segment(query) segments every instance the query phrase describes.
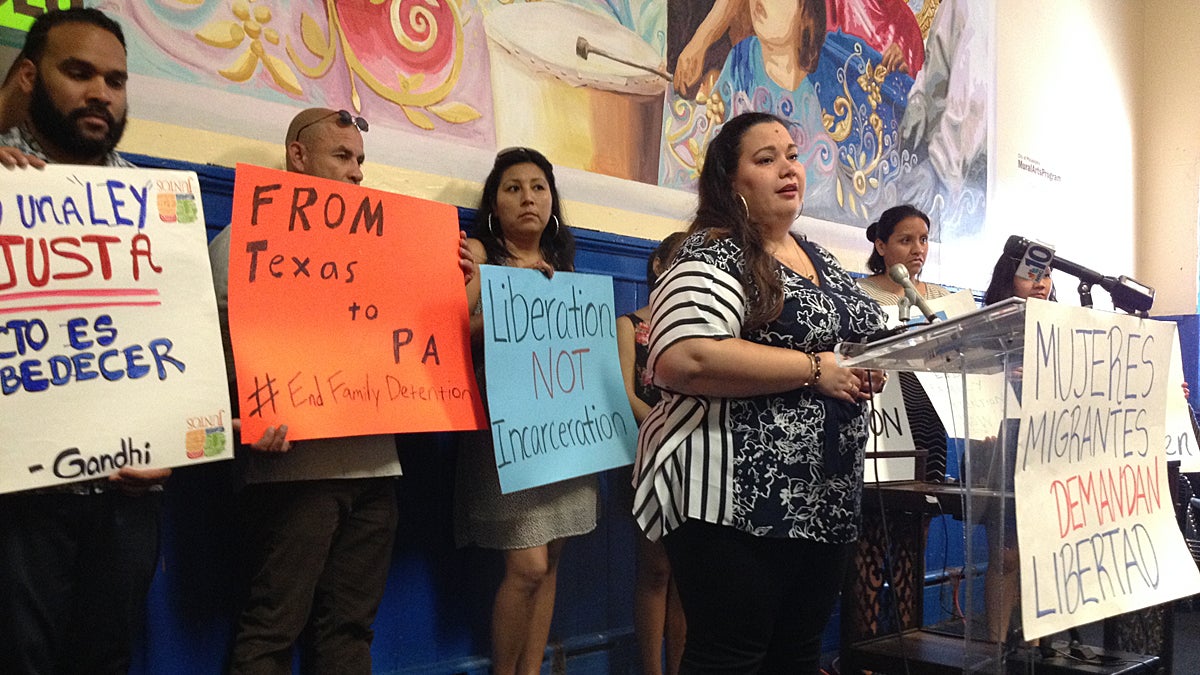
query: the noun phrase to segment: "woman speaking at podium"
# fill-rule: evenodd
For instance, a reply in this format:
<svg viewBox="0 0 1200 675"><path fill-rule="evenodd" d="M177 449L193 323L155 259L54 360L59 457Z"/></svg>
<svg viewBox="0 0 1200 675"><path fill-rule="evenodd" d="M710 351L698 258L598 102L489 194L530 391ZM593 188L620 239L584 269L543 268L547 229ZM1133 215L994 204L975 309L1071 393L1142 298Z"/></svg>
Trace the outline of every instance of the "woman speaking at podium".
<svg viewBox="0 0 1200 675"><path fill-rule="evenodd" d="M699 208L672 266L652 293L649 369L664 395L642 424L635 473L635 518L651 540L663 538L689 625L681 672L776 673L801 674L818 672L821 634L837 597L851 548L859 533L863 449L867 434L863 401L882 385L882 372L842 368L831 350L842 340L860 341L883 327L883 314L825 249L789 231L802 207L806 173L785 122L769 114L747 113L729 120L709 145L699 181Z"/></svg>

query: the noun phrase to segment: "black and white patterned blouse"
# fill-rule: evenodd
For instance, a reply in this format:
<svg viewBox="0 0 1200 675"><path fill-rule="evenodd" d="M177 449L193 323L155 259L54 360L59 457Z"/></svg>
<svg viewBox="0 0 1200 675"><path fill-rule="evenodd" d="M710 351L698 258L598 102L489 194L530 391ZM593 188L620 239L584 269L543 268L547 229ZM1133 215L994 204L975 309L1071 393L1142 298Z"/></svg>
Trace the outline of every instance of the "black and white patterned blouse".
<svg viewBox="0 0 1200 675"><path fill-rule="evenodd" d="M868 434L863 406L828 399L809 386L786 392L746 398L725 398L685 395L666 390L641 427L634 477L636 488L634 515L648 537L655 540L690 518L733 527L757 536L802 538L825 543L847 543L858 538L864 445ZM798 240L819 274L820 286L779 264L777 270L784 284L784 307L779 319L751 331L742 329L747 300L741 281L744 261L741 248L728 238L708 240L702 232L687 238L651 297L652 310L649 367L653 372L658 356L677 341L694 338L739 338L766 345L810 352L830 351L838 342L860 340L883 327L885 318L878 304L864 294L831 254L805 239Z"/></svg>

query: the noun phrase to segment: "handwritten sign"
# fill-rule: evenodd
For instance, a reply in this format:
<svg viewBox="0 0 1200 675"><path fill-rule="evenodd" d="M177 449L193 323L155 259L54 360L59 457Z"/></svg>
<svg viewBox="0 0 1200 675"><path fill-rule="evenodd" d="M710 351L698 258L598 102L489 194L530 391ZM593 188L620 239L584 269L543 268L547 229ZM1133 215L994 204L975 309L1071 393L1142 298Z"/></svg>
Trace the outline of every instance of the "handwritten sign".
<svg viewBox="0 0 1200 675"><path fill-rule="evenodd" d="M916 448L898 376L891 372L883 390L873 397L869 409L869 429L871 436L866 445L868 453L897 452L910 452ZM880 481L914 480L916 465L914 457L867 457L864 470L864 481L868 483Z"/></svg>
<svg viewBox="0 0 1200 675"><path fill-rule="evenodd" d="M232 457L227 435L230 407L197 178L194 173L53 165L41 170L5 170L0 203L0 443L0 493L103 477L127 466L142 468L170 467Z"/></svg>
<svg viewBox="0 0 1200 675"><path fill-rule="evenodd" d="M1181 397L1180 390L1169 391L1167 371L1174 325L1031 299L1027 304L1022 396L1022 412L1014 469L1024 631L1028 640L1109 616L1185 597L1200 590L1200 575L1181 538L1170 496L1162 441L1166 396Z"/></svg>
<svg viewBox="0 0 1200 675"><path fill-rule="evenodd" d="M484 415L471 364L468 321L463 278L457 262L458 243L457 212L453 206L262 167L239 165L236 172L230 249L229 312L244 438L257 440L268 425L288 424L290 438L306 439L400 432L483 429Z"/></svg>
<svg viewBox="0 0 1200 675"><path fill-rule="evenodd" d="M1168 460L1180 460L1180 471L1185 473L1200 472L1200 447L1197 442L1193 420L1193 412L1187 401L1182 395L1182 386L1185 381L1178 330L1172 342L1171 360L1168 365L1168 377L1165 434L1164 444ZM1171 392L1180 392L1177 397Z"/></svg>
<svg viewBox="0 0 1200 675"><path fill-rule="evenodd" d="M491 429L502 492L508 493L633 463L638 429L624 389L617 352L612 281L609 277L559 272L550 280L537 271L484 265L481 278L485 341L485 364Z"/></svg>
<svg viewBox="0 0 1200 675"><path fill-rule="evenodd" d="M948 436L957 438L969 437L978 440L997 434L1007 399L1011 411L1017 410L1016 401L1001 375L967 375L965 379L959 374L916 372L916 376L947 431ZM928 300L931 309L943 319L960 316L977 309L974 299L969 291L960 291L947 296ZM889 327L900 325L895 307L885 307ZM970 406L964 404L964 381L966 391ZM912 317L911 323L924 321L923 317Z"/></svg>

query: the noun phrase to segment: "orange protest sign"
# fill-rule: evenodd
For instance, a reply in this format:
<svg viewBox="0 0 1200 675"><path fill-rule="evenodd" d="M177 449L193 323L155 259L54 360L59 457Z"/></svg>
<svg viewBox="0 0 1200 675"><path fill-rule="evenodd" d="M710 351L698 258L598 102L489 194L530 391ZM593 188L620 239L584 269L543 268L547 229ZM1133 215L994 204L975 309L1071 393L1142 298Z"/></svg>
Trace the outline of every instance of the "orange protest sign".
<svg viewBox="0 0 1200 675"><path fill-rule="evenodd" d="M243 439L259 439L267 426L288 425L288 437L296 440L398 432L480 429L486 424L470 358L468 317L462 273L458 266L457 210L452 206L299 174L238 164L234 194L229 271L229 322L236 368Z"/></svg>

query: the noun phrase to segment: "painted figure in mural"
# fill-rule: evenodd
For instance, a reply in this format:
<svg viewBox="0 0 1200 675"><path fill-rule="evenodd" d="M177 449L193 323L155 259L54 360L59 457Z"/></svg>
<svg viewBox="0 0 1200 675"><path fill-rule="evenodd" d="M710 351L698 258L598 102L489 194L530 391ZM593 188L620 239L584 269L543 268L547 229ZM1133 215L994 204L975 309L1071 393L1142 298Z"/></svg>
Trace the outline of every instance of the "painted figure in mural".
<svg viewBox="0 0 1200 675"><path fill-rule="evenodd" d="M703 96L707 121L717 131L722 120L750 110L771 112L796 122L797 143L809 172L809 192L805 200L813 216L845 221L846 210L855 215L865 206L854 201L867 191L868 174L894 172L901 162L884 158L883 147L895 145L895 119L902 108L904 92L925 60L919 27L907 6L897 1L755 0L719 0L681 53L675 72L675 85L686 90L698 56L708 52L708 41L727 28L733 46L714 85ZM734 34L747 14L752 33L743 38ZM671 186L679 177L668 174L659 175ZM673 165L669 156L663 162L664 169ZM694 133L681 138L696 140Z"/></svg>
<svg viewBox="0 0 1200 675"><path fill-rule="evenodd" d="M946 223L950 231L975 231L982 221L986 160L961 174L963 180L941 179L946 150L916 122L918 115L938 114L943 92L926 84L915 91L921 107L904 122L914 81L932 64L938 70L947 55L940 52L927 64L926 53L956 44L935 42L936 26L927 50L917 18L903 0L828 0L821 2L776 3L772 0L717 0L700 22L695 8L670 13L668 67L674 67L674 86L665 103L659 183L668 187L691 188L699 171L704 146L725 120L749 110L771 112L794 121L795 137L810 174L805 214L818 218L866 227L872 212L901 200L916 204ZM781 77L780 54L784 10L803 17L816 15L815 4L821 4L825 33L818 58L799 86L794 78ZM962 51L985 57L986 33L959 22L963 36L942 29L943 39L977 44L979 49ZM984 77L982 63L954 57L958 81L969 82ZM986 107L986 88L962 88L967 97L951 107ZM967 131L981 129L986 137L986 114L966 121ZM943 7L937 14L970 17L972 13ZM926 3L921 17L932 17L936 3ZM677 43L690 28L693 32L681 48ZM929 75L930 85L947 76ZM717 70L714 56L725 54ZM949 127L944 142L954 139Z"/></svg>
<svg viewBox="0 0 1200 675"><path fill-rule="evenodd" d="M918 160L898 191L900 198L907 199L936 195L930 212L948 232L939 233L938 240L978 231L983 221L986 193L989 73L987 67L988 33L986 6L966 0L942 0L935 15L928 39L926 67L918 73L908 95L908 104L900 124L900 132L904 146L912 149Z"/></svg>
<svg viewBox="0 0 1200 675"><path fill-rule="evenodd" d="M129 669L133 641L144 620L146 599L158 554L162 486L171 469L142 470L125 467L111 477L61 487L0 495L0 636L0 662L8 673L120 673ZM13 76L27 102L18 125L0 136L0 163L10 170L61 163L132 167L114 150L125 127L127 64L124 36L119 25L97 9L72 9L39 15L28 33Z"/></svg>
<svg viewBox="0 0 1200 675"><path fill-rule="evenodd" d="M646 418L639 433L634 514L648 538L664 541L689 624L682 672L759 672L817 674L821 635L835 603L859 527L864 445L867 435L864 401L883 386L883 372L843 368L831 350L840 341L862 339L883 327L884 314L825 249L789 231L804 201L805 175L792 134L777 116L750 112L729 121L709 145L700 179L698 211L686 239L651 297L652 310L648 365L663 397Z"/></svg>
<svg viewBox="0 0 1200 675"><path fill-rule="evenodd" d="M671 576L670 563L661 541L654 542L639 535L636 546L636 576L634 604L634 624L643 675L678 675L686 633L686 623L677 588ZM650 306L645 306L618 318L616 325L618 351L626 392L634 416L640 426L651 409L661 398L660 392L653 384L646 366L648 355ZM650 256L647 265L647 286L652 290L671 262L675 249L686 235L677 231L664 239Z"/></svg>
<svg viewBox="0 0 1200 675"><path fill-rule="evenodd" d="M926 214L912 205L900 205L888 209L866 229L866 238L874 245L866 266L873 274L858 281L860 288L883 305L896 305L904 295L904 289L889 276L888 272L896 263L905 265L915 287L924 298L939 298L950 294L949 290L941 286L920 280L929 248L930 221Z"/></svg>
<svg viewBox="0 0 1200 675"><path fill-rule="evenodd" d="M695 95L705 73L713 71L710 52L718 56L716 63L722 63L731 46L757 32L752 27L752 16L767 11L766 3L749 0L715 0L701 22L691 18L708 3L676 1L669 4L671 44L687 41L682 48L669 54L669 64L673 64L674 74L673 84L678 95L695 100ZM902 0L825 0L826 32L840 32L860 38L881 54L881 63L889 72L897 70L913 74L921 69L924 59L924 49L922 35L911 11Z"/></svg>
<svg viewBox="0 0 1200 675"><path fill-rule="evenodd" d="M268 428L259 440L240 449L238 506L244 538L243 554L249 590L238 617L230 662L230 673L291 673L295 645L301 644L303 672L371 673L372 625L385 589L398 517L395 480L401 473L393 434L290 442L286 425ZM286 166L289 171L355 184L361 183L366 121L347 112L312 107L295 115L286 134ZM210 257L225 348L227 372L233 377L234 369L228 323L228 289L230 230L228 226L210 242ZM279 341L287 349L286 330Z"/></svg>
<svg viewBox="0 0 1200 675"><path fill-rule="evenodd" d="M594 530L598 511L598 479L594 474L507 494L501 493L490 429L464 434L458 458L455 494L455 536L458 546L474 545L503 551L505 573L494 599L492 621L492 671L498 675L532 675L540 672L553 614L559 564L567 538ZM486 180L473 231L467 245L477 263L536 269L551 277L555 271L574 271L574 237L564 220L552 166L540 152L527 148L511 148L500 151ZM467 287L472 342L478 347L482 345L483 318L478 274L470 277ZM475 356L477 379L485 387L481 349Z"/></svg>

